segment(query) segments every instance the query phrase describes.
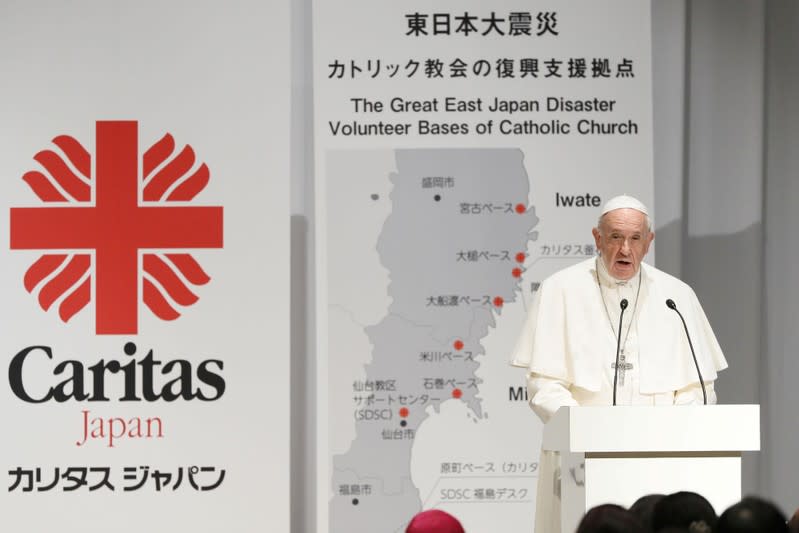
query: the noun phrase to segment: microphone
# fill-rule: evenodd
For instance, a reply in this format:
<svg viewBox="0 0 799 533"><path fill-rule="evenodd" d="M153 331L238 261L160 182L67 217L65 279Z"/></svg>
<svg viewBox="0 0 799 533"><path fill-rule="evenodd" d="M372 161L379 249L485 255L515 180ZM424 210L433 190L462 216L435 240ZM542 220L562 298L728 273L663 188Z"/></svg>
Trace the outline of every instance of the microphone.
<svg viewBox="0 0 799 533"><path fill-rule="evenodd" d="M675 302L671 299L667 299L666 302L667 307L675 311L681 319L689 344L699 379L702 388L704 403L704 405L707 405L707 398L705 386L698 363L687 326L683 316L677 308Z"/></svg>
<svg viewBox="0 0 799 533"><path fill-rule="evenodd" d="M626 298L621 300L620 305L621 310L619 324L617 343L617 347L614 370L613 393L613 406L616 406L616 398L619 364L620 345L622 333L622 325L623 315L628 305L628 301Z"/></svg>

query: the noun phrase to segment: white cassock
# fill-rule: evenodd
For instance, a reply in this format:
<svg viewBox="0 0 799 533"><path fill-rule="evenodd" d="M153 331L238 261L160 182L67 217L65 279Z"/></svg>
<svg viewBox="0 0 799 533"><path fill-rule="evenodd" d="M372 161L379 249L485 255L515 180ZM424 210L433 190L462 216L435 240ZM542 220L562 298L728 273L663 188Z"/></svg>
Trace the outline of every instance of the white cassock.
<svg viewBox="0 0 799 533"><path fill-rule="evenodd" d="M626 298L628 302L622 326L620 363L616 397L617 405L684 405L702 403L703 397L688 341L680 317L664 303L671 298L685 318L706 388L708 404L717 403L713 385L718 371L728 367L725 358L694 292L686 283L642 262L639 274L625 282L611 277L599 257L589 259L556 273L543 282L536 293L523 330L512 356L511 365L527 368L528 403L545 424L560 406L595 405L612 405L614 372L621 300ZM540 456L535 533L560 532L559 456L547 451Z"/></svg>

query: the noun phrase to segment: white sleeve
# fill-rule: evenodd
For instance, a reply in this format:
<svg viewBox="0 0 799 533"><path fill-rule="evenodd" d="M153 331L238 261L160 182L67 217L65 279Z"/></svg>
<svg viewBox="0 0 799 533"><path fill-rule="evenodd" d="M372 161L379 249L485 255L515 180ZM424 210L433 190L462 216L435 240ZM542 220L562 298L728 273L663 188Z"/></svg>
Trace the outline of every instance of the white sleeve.
<svg viewBox="0 0 799 533"><path fill-rule="evenodd" d="M529 372L527 374L527 381L528 401L530 406L545 424L555 413L561 406L575 406L579 405L570 392L568 382Z"/></svg>
<svg viewBox="0 0 799 533"><path fill-rule="evenodd" d="M675 392L674 405L700 405L704 403L704 399L701 386L698 382ZM717 398L714 387L714 381L706 382L705 386L707 397L707 405L717 404Z"/></svg>

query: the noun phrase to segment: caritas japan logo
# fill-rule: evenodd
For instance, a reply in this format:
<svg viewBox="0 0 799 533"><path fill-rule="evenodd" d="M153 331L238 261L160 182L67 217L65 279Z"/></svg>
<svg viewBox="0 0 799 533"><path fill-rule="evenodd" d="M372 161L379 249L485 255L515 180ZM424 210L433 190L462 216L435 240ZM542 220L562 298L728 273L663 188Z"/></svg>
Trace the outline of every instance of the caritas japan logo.
<svg viewBox="0 0 799 533"><path fill-rule="evenodd" d="M180 309L199 301L194 288L208 283L211 279L187 250L223 247L223 207L187 206L207 185L210 175L208 166L197 163L194 152L188 144L177 153L173 137L168 133L140 154L137 121L98 121L96 125L96 147L93 155L73 137L62 135L52 140L57 150L44 149L33 157L42 167L28 172L22 178L47 206L11 208L10 213L10 246L12 250L43 250L43 255L29 267L24 276L24 285L46 312L57 301L60 320L67 322L94 300L97 334L138 334L139 299L161 320L174 320L180 316Z"/></svg>

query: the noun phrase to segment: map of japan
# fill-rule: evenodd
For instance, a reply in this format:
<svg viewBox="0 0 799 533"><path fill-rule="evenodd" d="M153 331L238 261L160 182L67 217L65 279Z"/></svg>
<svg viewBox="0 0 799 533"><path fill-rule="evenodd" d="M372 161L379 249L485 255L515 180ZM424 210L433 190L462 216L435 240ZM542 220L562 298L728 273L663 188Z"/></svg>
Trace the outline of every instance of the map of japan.
<svg viewBox="0 0 799 533"><path fill-rule="evenodd" d="M380 317L357 325L368 343L368 354L360 355L360 371L349 376L346 384L331 385L331 397L347 390L348 398L331 399L331 406L348 406L338 411L331 407L330 425L346 424L352 428L347 449L332 456L329 530L333 532L366 533L402 531L411 516L423 508L424 497L411 478L411 463L417 431L448 402L461 402L475 421L485 418L481 389L484 380L477 371L487 358L507 358L507 354L487 353L483 342L502 317L503 308L521 298L521 280L529 241L537 238L533 230L538 221L529 199L530 185L521 149L413 149L393 151L395 169L370 179L385 182L385 195L346 184L350 172L358 172L357 157L352 153L332 155L327 162L327 187L341 199L342 189L355 193L351 202L368 203L386 202L387 214L373 235L372 250L387 273L385 307ZM335 340L340 333L330 326L329 366L333 369L354 353ZM329 303L330 314L355 318L357 310L331 296ZM360 268L370 268L356 258L346 275L357 280ZM329 232L328 255L337 254L334 229ZM331 259L328 282L334 287L339 272ZM364 271L365 291L369 284Z"/></svg>

